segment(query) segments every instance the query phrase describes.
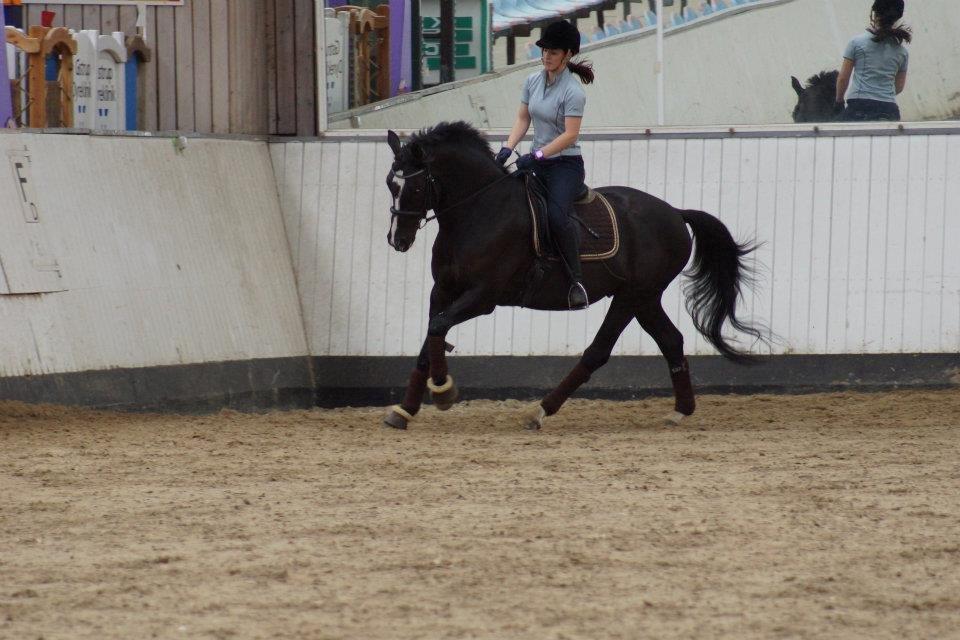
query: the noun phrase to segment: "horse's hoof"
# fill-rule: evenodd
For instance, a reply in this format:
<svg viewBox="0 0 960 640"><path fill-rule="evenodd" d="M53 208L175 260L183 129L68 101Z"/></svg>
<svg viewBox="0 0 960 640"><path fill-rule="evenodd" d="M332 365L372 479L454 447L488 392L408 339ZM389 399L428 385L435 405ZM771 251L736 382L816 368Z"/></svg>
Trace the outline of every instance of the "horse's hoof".
<svg viewBox="0 0 960 640"><path fill-rule="evenodd" d="M677 411L674 411L664 417L664 422L666 426L677 426L681 424L688 416L684 414Z"/></svg>
<svg viewBox="0 0 960 640"><path fill-rule="evenodd" d="M413 419L411 415L400 407L398 406L393 406L383 420L384 425L395 429L406 430L409 422Z"/></svg>
<svg viewBox="0 0 960 640"><path fill-rule="evenodd" d="M443 385L437 386L429 378L427 385L431 392L431 396L433 404L438 410L443 411L449 410L457 402L459 395L458 389L451 376L448 375Z"/></svg>
<svg viewBox="0 0 960 640"><path fill-rule="evenodd" d="M531 431L537 431L541 429L546 416L546 412L541 405L538 403L528 410L527 410L524 416L524 429Z"/></svg>

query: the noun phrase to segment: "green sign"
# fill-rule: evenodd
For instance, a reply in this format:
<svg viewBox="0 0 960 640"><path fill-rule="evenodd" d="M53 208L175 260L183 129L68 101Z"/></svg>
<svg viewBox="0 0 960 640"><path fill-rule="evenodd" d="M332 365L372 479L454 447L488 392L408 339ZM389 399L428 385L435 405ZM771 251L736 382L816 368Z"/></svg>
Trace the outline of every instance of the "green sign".
<svg viewBox="0 0 960 640"><path fill-rule="evenodd" d="M491 66L489 27L489 6L486 0L456 0L454 22L454 77L458 80L476 76L489 71ZM422 0L421 5L422 62L422 74L424 85L429 86L439 84L440 54L440 0Z"/></svg>

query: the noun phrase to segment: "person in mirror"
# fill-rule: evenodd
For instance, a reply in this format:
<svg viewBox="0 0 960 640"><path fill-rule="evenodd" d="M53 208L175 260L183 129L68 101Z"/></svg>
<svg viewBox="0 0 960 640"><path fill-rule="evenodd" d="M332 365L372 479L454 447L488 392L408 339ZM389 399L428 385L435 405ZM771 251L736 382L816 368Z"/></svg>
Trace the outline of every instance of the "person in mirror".
<svg viewBox="0 0 960 640"><path fill-rule="evenodd" d="M911 29L898 23L904 14L904 0L874 0L871 13L871 25L866 32L852 39L845 49L843 62L837 82L836 109L843 121L899 121L901 116L895 97L902 92L906 83L909 54L904 44L912 41Z"/></svg>
<svg viewBox="0 0 960 640"><path fill-rule="evenodd" d="M508 139L496 156L501 165L506 163L533 122L534 138L531 152L519 157L516 163L517 169L533 171L544 184L548 193L547 209L550 228L571 282L567 305L572 309L584 309L590 304L582 280L581 264L579 258L579 228L572 217L574 200L584 189L585 170L580 148L577 142L587 97L581 84L590 84L595 78L589 61L573 61L580 48L580 33L574 25L564 19L549 24L536 44L541 48L543 69L532 73L524 82L518 115Z"/></svg>

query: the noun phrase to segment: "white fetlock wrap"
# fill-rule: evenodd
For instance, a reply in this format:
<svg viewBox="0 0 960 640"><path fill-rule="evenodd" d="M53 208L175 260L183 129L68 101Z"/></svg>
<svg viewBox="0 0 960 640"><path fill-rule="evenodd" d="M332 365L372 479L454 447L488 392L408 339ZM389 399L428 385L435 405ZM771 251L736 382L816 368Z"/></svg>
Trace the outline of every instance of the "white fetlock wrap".
<svg viewBox="0 0 960 640"><path fill-rule="evenodd" d="M664 418L667 423L674 426L680 425L685 418L689 417L677 411L674 411L664 417Z"/></svg>
<svg viewBox="0 0 960 640"><path fill-rule="evenodd" d="M403 409L400 405L395 405L390 409L394 412L398 414L407 420L412 422L414 420L414 416L409 413Z"/></svg>
<svg viewBox="0 0 960 640"><path fill-rule="evenodd" d="M453 381L452 377L448 374L445 381L442 385L438 386L434 384L432 378L428 378L427 382L427 386L433 394L443 393L450 390L453 386Z"/></svg>

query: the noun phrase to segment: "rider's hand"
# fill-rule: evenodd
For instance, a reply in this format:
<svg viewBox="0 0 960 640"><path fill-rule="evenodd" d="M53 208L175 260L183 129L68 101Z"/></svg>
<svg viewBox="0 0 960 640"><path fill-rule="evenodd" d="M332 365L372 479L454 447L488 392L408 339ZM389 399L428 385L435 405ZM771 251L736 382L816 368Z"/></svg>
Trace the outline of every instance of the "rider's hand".
<svg viewBox="0 0 960 640"><path fill-rule="evenodd" d="M518 170L533 170L537 164L537 160L533 153L528 153L521 156L516 162L516 166Z"/></svg>
<svg viewBox="0 0 960 640"><path fill-rule="evenodd" d="M839 101L835 102L834 109L834 115L837 116L841 115L845 109L845 101Z"/></svg>
<svg viewBox="0 0 960 640"><path fill-rule="evenodd" d="M499 150L496 156L496 161L504 166L511 156L513 152L513 150L505 146Z"/></svg>

